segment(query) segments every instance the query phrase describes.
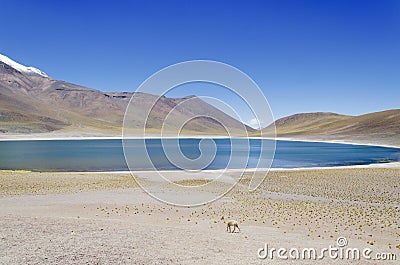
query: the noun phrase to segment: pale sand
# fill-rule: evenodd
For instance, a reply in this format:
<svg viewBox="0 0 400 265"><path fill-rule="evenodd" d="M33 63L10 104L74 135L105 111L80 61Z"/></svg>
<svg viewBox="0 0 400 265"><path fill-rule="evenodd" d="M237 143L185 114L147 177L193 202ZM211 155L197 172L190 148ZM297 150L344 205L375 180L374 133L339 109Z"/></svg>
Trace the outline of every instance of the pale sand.
<svg viewBox="0 0 400 265"><path fill-rule="evenodd" d="M392 145L388 144L380 143L379 138L378 140L374 142L368 141L363 141L348 139L344 141L345 140L320 140L307 138L295 137L276 137L275 140L292 141L308 142L321 143L331 143L346 144L355 145L374 146L378 146L392 148L400 148L400 145Z"/></svg>
<svg viewBox="0 0 400 265"><path fill-rule="evenodd" d="M123 137L122 133L119 135L116 134L111 136L104 134L105 135L91 133L73 132L55 132L51 133L22 134L4 134L0 135L0 141L15 141L38 140L89 140L122 139ZM329 143L333 143L357 145L377 146L395 148L400 148L400 145L389 145L385 143L380 143L379 139L374 142L360 141L349 139L345 141L341 140L314 140L305 138L287 137L274 137L276 138L259 137L233 136L231 138L261 139L271 139L289 141L314 142ZM228 138L227 136L217 135L181 134L180 133L179 138L194 138L199 139L210 138L215 139L224 138ZM139 134L129 134L132 135L123 139L143 139L143 135ZM145 138L152 139L152 138L159 139L161 134L155 134L147 133ZM163 138L177 138L176 135L163 134Z"/></svg>
<svg viewBox="0 0 400 265"><path fill-rule="evenodd" d="M119 135L110 136L106 135L103 136L94 134L66 133L40 133L36 134L6 134L0 135L0 141L16 141L39 140L106 140L113 139L117 140L126 139L144 139L142 138L151 139L157 139L161 138L160 134L147 134L144 136L139 134L126 137ZM181 138L200 139L209 138L213 139L228 138L228 136L217 135L181 134L179 136L175 135L165 134L161 137L164 138ZM258 139L260 137L245 137L248 138ZM232 136L232 138L241 138L241 136Z"/></svg>
<svg viewBox="0 0 400 265"><path fill-rule="evenodd" d="M136 186L127 173L46 173L24 172L0 172L0 264L200 264L285 264L289 263L314 264L308 260L301 262L257 259L257 250L267 243L271 247L313 247L319 249L333 245L337 237L344 236L349 240L349 247L370 248L377 252L394 252L400 260L400 168L345 168L341 169L272 171L258 190L252 194L247 191L247 177L222 199L202 207L188 208L170 206L153 199ZM226 233L225 220L230 218L238 220L242 232L232 234ZM322 261L314 261L320 264L386 264L381 262L361 260L357 262L335 261L326 258ZM137 177L146 185L157 185L146 172L140 172ZM214 182L212 192L219 192L229 186L228 182ZM230 171L224 174L225 179L238 179L237 171ZM222 172L205 172L204 178L211 178L210 174L218 175ZM180 172L174 172L177 181L182 181Z"/></svg>

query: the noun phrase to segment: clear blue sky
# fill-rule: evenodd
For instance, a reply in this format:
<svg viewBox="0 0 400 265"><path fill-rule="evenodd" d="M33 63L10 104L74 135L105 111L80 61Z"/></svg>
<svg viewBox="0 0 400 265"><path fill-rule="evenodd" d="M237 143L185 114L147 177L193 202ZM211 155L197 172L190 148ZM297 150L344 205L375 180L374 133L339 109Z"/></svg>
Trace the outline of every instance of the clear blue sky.
<svg viewBox="0 0 400 265"><path fill-rule="evenodd" d="M133 91L151 74L169 65L186 60L207 59L228 63L244 71L257 82L268 99L276 118L300 112L327 111L353 115L400 107L400 1L361 1L341 0L323 1L189 1L24 1L0 0L1 19L0 36L0 52L23 64L36 66L54 78L71 82L106 91ZM203 94L207 95L207 90L202 90ZM195 88L190 94L198 92Z"/></svg>

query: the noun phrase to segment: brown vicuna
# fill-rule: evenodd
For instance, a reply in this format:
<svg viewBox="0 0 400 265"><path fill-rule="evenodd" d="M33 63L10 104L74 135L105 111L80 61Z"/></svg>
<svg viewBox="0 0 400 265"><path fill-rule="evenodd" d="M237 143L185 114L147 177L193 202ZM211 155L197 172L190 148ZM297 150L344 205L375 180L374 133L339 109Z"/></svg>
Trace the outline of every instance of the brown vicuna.
<svg viewBox="0 0 400 265"><path fill-rule="evenodd" d="M231 220L227 222L227 232L229 229L230 234L231 233L235 232L235 230L237 227L240 232L240 229L238 225L238 222L234 220ZM231 231L231 227L233 227L233 231Z"/></svg>

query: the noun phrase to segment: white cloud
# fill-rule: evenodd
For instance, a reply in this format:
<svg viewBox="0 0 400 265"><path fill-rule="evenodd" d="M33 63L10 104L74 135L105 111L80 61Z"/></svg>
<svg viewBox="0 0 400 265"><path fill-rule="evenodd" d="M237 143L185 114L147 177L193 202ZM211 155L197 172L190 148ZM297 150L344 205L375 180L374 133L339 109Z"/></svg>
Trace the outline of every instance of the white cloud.
<svg viewBox="0 0 400 265"><path fill-rule="evenodd" d="M264 126L264 122L256 118L254 118L248 121L248 125L249 125L254 128L258 129L263 127Z"/></svg>

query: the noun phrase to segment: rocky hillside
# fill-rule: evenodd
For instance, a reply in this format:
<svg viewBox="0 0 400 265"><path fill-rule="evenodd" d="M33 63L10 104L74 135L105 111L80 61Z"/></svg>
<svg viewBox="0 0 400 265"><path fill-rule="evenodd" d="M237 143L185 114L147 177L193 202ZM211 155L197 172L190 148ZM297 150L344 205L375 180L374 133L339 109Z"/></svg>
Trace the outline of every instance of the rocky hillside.
<svg viewBox="0 0 400 265"><path fill-rule="evenodd" d="M120 135L124 115L127 105L133 94L129 92L105 92L69 83L64 81L54 80L38 69L21 65L4 56L0 56L0 134L24 134L50 132L83 132L102 135ZM224 121L226 125L234 131L243 132L243 124L235 119L209 104L199 98L194 99L180 108L178 112L173 113L175 120L181 120L191 116L200 110L205 113ZM170 110L188 98L173 98L161 97L157 102L148 118L147 129L154 132L159 131L163 121ZM208 118L196 118L185 125L182 132L191 133L201 133L224 134L225 130L220 124ZM137 92L134 97L140 102L153 101L156 96ZM130 116L131 131L142 129L135 127L135 119L142 120L141 114L139 110L136 115ZM246 126L247 131L253 132L254 130ZM175 127L179 127L178 123Z"/></svg>
<svg viewBox="0 0 400 265"><path fill-rule="evenodd" d="M278 137L284 137L297 139L314 140L327 140L346 141L364 143L382 144L400 146L400 109L396 109L366 114L358 116L349 116L332 113L307 113L297 114L279 119L275 123ZM271 125L263 130L267 132L272 130Z"/></svg>

